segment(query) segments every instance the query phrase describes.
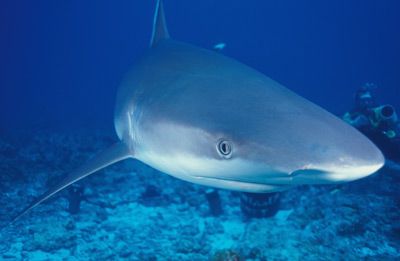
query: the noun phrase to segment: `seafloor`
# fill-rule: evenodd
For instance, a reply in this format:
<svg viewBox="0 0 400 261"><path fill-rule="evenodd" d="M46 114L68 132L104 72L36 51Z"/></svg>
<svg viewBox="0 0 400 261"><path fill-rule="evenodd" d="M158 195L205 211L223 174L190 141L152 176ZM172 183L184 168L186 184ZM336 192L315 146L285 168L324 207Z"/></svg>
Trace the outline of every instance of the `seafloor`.
<svg viewBox="0 0 400 261"><path fill-rule="evenodd" d="M79 182L84 191L80 198L82 202L78 213L72 215L69 206L71 195L67 189L41 205L12 225L2 230L0 237L0 259L7 260L226 260L400 260L400 173L386 168L366 179L346 184L330 186L303 186L281 193L281 203L279 212L273 218L249 219L244 218L239 206L239 192L220 191L224 213L216 217L211 215L205 195L206 187L190 184L168 176L130 159L110 167ZM64 174L113 142L114 136L98 133L62 134L50 132L39 131L0 136L0 158L1 224L6 224L10 217L41 193Z"/></svg>

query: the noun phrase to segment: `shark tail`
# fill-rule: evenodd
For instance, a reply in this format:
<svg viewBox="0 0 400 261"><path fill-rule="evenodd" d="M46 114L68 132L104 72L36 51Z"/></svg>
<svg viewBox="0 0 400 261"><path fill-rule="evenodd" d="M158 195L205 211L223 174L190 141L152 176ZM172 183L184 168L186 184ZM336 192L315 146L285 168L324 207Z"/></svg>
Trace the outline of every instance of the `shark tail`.
<svg viewBox="0 0 400 261"><path fill-rule="evenodd" d="M18 219L24 215L29 211L53 195L67 187L72 184L99 170L124 159L131 157L131 152L125 144L121 142L118 142L106 150L100 153L96 156L91 159L85 164L68 175L62 180L43 194L36 199L29 205L21 211L10 221L9 225L13 223Z"/></svg>

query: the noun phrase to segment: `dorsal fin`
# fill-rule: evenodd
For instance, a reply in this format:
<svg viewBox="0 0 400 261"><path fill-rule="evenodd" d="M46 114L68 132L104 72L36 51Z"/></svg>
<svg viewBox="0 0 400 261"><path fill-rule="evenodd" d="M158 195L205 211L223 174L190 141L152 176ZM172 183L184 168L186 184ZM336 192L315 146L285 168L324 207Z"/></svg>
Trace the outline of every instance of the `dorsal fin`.
<svg viewBox="0 0 400 261"><path fill-rule="evenodd" d="M156 6L153 24L153 30L151 39L150 46L153 46L163 39L168 39L169 37L168 29L167 28L165 18L163 5L163 1L161 0L157 0L157 4Z"/></svg>

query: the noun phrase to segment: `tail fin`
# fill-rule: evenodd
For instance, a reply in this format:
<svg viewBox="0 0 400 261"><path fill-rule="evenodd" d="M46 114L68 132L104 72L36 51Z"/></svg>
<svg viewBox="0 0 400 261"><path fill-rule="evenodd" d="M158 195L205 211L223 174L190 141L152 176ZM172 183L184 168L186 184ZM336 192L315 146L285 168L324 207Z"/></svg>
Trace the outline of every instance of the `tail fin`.
<svg viewBox="0 0 400 261"><path fill-rule="evenodd" d="M20 212L13 218L9 224L13 223L29 211L53 195L70 185L99 170L124 159L131 157L130 152L126 145L121 142L118 142L106 150L102 152L90 160L85 164L68 175L60 182L43 194Z"/></svg>

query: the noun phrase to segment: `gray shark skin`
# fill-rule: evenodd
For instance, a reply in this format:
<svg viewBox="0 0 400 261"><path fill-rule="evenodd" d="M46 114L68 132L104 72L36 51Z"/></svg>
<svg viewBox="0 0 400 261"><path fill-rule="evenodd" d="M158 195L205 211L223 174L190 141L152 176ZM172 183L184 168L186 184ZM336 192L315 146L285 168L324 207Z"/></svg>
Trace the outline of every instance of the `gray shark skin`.
<svg viewBox="0 0 400 261"><path fill-rule="evenodd" d="M128 158L134 158L165 173L190 182L225 189L262 193L284 190L296 185L307 184L325 184L352 181L372 174L383 166L384 158L375 145L359 132L322 108L301 97L257 71L221 54L170 39L165 21L162 1L157 2L151 47L123 81L118 93L115 114L115 128L120 141L88 162L41 196L17 215L13 221L60 190L110 164Z"/></svg>

